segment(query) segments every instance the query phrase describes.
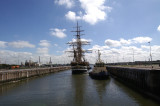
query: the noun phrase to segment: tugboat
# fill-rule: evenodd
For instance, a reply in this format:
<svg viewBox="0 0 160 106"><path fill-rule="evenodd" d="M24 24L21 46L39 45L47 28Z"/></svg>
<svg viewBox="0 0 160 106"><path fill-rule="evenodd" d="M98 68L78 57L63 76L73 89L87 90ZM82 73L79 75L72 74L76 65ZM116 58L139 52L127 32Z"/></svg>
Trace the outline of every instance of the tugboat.
<svg viewBox="0 0 160 106"><path fill-rule="evenodd" d="M73 47L73 50L72 51L68 51L74 54L73 59L71 62L72 75L73 74L81 74L87 72L90 67L89 66L89 62L86 61L84 57L84 53L89 52L91 51L87 50L83 50L82 48L82 45L86 45L90 44L90 42L81 40L81 32L85 30L81 30L79 24L78 26L78 22L77 21L76 31L72 31L72 32L76 32L76 39L72 41L67 43L68 44Z"/></svg>
<svg viewBox="0 0 160 106"><path fill-rule="evenodd" d="M100 58L101 53L100 53L98 49L98 57L97 61L94 66L93 70L90 72L89 71L89 75L92 79L103 80L107 79L109 76L109 74L105 66L105 63L103 62L102 61Z"/></svg>

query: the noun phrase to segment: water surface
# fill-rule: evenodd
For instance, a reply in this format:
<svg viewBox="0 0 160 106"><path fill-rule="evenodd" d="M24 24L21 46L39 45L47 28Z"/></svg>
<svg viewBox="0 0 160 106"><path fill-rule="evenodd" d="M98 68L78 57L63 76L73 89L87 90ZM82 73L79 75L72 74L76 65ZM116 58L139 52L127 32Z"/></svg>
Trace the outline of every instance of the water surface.
<svg viewBox="0 0 160 106"><path fill-rule="evenodd" d="M17 81L13 83L9 83L1 85L0 86L0 106L33 106L140 106L156 106L160 105L156 102L148 98L143 96L129 88L123 84L117 81L112 78L107 79L109 80L100 81L91 79L88 75L89 74L76 75L72 75L70 70L66 71L60 72L59 73L49 74L44 76L31 78L29 79L25 79L21 81Z"/></svg>

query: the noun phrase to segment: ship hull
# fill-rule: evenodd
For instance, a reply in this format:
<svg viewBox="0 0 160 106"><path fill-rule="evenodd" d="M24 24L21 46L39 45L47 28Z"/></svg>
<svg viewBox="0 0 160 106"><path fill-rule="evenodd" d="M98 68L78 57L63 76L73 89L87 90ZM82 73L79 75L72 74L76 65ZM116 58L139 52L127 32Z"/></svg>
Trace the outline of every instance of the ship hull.
<svg viewBox="0 0 160 106"><path fill-rule="evenodd" d="M98 72L100 73L89 72L89 76L93 79L100 80L105 80L109 78L109 76L108 72Z"/></svg>
<svg viewBox="0 0 160 106"><path fill-rule="evenodd" d="M71 65L72 70L72 74L82 74L87 72L88 70L88 65L85 65L89 63L85 62L77 63L72 62Z"/></svg>
<svg viewBox="0 0 160 106"><path fill-rule="evenodd" d="M72 74L82 74L87 72L87 69L72 69Z"/></svg>

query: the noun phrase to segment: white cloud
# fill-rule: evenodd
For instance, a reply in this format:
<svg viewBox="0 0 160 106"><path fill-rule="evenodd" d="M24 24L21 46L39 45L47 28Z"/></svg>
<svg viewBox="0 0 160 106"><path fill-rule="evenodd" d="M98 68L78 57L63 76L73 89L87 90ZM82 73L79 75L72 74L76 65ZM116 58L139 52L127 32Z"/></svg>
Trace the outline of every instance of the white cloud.
<svg viewBox="0 0 160 106"><path fill-rule="evenodd" d="M7 42L1 41L0 42L0 47L3 48L7 47L7 44L6 46Z"/></svg>
<svg viewBox="0 0 160 106"><path fill-rule="evenodd" d="M111 48L103 49L102 50L103 46L95 45L91 48L95 48L94 49L94 52L87 54L86 55L87 60L91 63L95 63L97 58L97 52L95 52L95 51L100 50L100 51L102 55L101 54L101 59L105 62L107 61L108 63L121 62L132 62L134 60L135 61L146 61L144 60L148 61L149 57L149 49L145 49L141 47L131 46L123 46L119 48ZM153 47L152 45L152 54L153 60L158 60L160 59L159 54L160 56L160 46L158 46L154 45ZM133 59L133 55L134 55L134 59Z"/></svg>
<svg viewBox="0 0 160 106"><path fill-rule="evenodd" d="M152 38L148 37L135 37L137 38L133 38L132 41L135 43L146 43L152 41Z"/></svg>
<svg viewBox="0 0 160 106"><path fill-rule="evenodd" d="M131 44L131 40L126 40L122 38L121 37L120 42L122 45L127 45Z"/></svg>
<svg viewBox="0 0 160 106"><path fill-rule="evenodd" d="M26 48L26 47L30 48L34 48L36 46L32 44L31 44L27 41L13 41L15 42L10 42L7 44L11 47L16 48Z"/></svg>
<svg viewBox="0 0 160 106"><path fill-rule="evenodd" d="M160 46L158 45L153 45L152 47L153 51L159 54L160 54Z"/></svg>
<svg viewBox="0 0 160 106"><path fill-rule="evenodd" d="M80 20L82 18L80 16L76 16L76 13L71 11L67 11L69 12L65 15L67 19L74 20L72 21Z"/></svg>
<svg viewBox="0 0 160 106"><path fill-rule="evenodd" d="M53 29L49 29L51 30L50 34L52 35L50 36L55 36L59 38L63 38L67 36L64 32L67 30L65 29L60 29L57 28Z"/></svg>
<svg viewBox="0 0 160 106"><path fill-rule="evenodd" d="M157 28L157 31L160 31L160 24Z"/></svg>
<svg viewBox="0 0 160 106"><path fill-rule="evenodd" d="M37 54L33 54L29 52L17 52L6 50L0 50L0 63L15 64L20 64L21 62L25 63L26 59L28 61L30 60L34 62L37 62L39 59L39 55L40 57L41 63L44 64L48 63L50 61L50 57L52 57L52 62L53 64L58 63L70 63L71 60L72 59L65 54L60 55L62 56L58 56L46 54L48 52L40 52ZM47 51L47 49L43 48L39 49L36 49L40 51L42 50L43 51Z"/></svg>
<svg viewBox="0 0 160 106"><path fill-rule="evenodd" d="M116 47L121 46L121 43L120 42L115 40L107 39L106 41L105 39L105 44L110 47Z"/></svg>
<svg viewBox="0 0 160 106"><path fill-rule="evenodd" d="M82 41L92 42L92 39L87 39L81 38L81 42Z"/></svg>
<svg viewBox="0 0 160 106"><path fill-rule="evenodd" d="M46 40L40 40L40 41L39 45L45 47L49 47L50 46L50 42Z"/></svg>
<svg viewBox="0 0 160 106"><path fill-rule="evenodd" d="M149 44L144 45L146 44L140 46L140 47L133 46L134 43L132 42L129 46L124 45L120 45L122 46L118 48L112 48L105 45L99 46L101 45L93 45L95 46L91 47L92 53L87 53L85 54L85 58L92 64L96 62L97 56L97 50L100 50L101 54L101 58L105 63L107 60L108 64L110 62L132 62L133 60L133 52L134 54L134 60L137 61L147 61L149 60L149 56L150 50L149 52L150 47ZM61 51L57 52L60 54L61 53L62 55L57 56L53 55L49 55L48 51L50 50L46 47L43 48L37 48L37 54L33 54L28 52L17 52L5 50L0 50L0 55L1 63L6 63L4 62L11 64L17 64L21 62L25 62L25 60L27 60L38 61L38 56L41 56L41 62L45 64L48 62L49 62L49 58L51 57L55 60L51 61L55 64L56 63L70 63L70 61L74 58L72 57L67 57L70 56L74 56L69 53L64 53ZM152 51L152 56L153 60L160 60L160 46L158 45L151 45ZM70 49L72 48L67 48L68 51L72 50ZM119 42L121 41L120 39Z"/></svg>
<svg viewBox="0 0 160 106"><path fill-rule="evenodd" d="M94 24L101 20L105 20L107 18L107 14L106 14L105 10L110 11L111 9L111 7L104 6L105 0L80 0L81 6L83 10L84 8L85 13L83 17L83 21L84 20L89 23L92 24Z"/></svg>
<svg viewBox="0 0 160 106"><path fill-rule="evenodd" d="M118 41L119 40L113 40L109 39L105 40L105 44L109 46L110 47L118 47L124 45L130 45L132 43L130 39L128 40L126 40L122 38Z"/></svg>
<svg viewBox="0 0 160 106"><path fill-rule="evenodd" d="M74 1L72 0L55 0L55 3L59 5L63 5L67 7L68 8L70 8L74 6Z"/></svg>
<svg viewBox="0 0 160 106"><path fill-rule="evenodd" d="M151 39L153 38L147 37L137 37L130 39L126 40L122 38L118 41L119 40L113 40L109 39L105 40L105 44L110 47L117 47L125 45L137 44L138 43L142 44L143 43L147 43L153 40Z"/></svg>
<svg viewBox="0 0 160 106"><path fill-rule="evenodd" d="M89 43L93 41L90 39L86 39L82 38L81 41L84 45L88 45L91 44ZM73 44L76 44L77 42L77 40L73 38L72 41L71 41L67 43L71 44L69 43L73 42Z"/></svg>
<svg viewBox="0 0 160 106"><path fill-rule="evenodd" d="M32 53L28 52L17 52L6 50L1 50L0 53L1 58L0 56L0 61L1 63L14 64L20 64L22 61L24 64L25 60L29 59L32 55Z"/></svg>
<svg viewBox="0 0 160 106"><path fill-rule="evenodd" d="M40 54L48 54L48 50L49 52L48 48L44 47L45 48L37 48L37 53Z"/></svg>
<svg viewBox="0 0 160 106"><path fill-rule="evenodd" d="M107 17L107 12L110 12L112 8L104 5L105 1L106 0L79 0L81 4L81 8L85 11L84 12L83 14L80 10L78 13L79 13L78 15L74 12L73 11L69 11L65 16L69 19L73 21L78 20L80 19L93 25L97 23L98 21L105 20Z"/></svg>
<svg viewBox="0 0 160 106"><path fill-rule="evenodd" d="M144 49L149 49L150 47L151 46L141 45L141 48Z"/></svg>
<svg viewBox="0 0 160 106"><path fill-rule="evenodd" d="M58 45L59 44L55 44L53 45L57 47Z"/></svg>
<svg viewBox="0 0 160 106"><path fill-rule="evenodd" d="M154 46L151 46L151 51L160 52L160 46L156 45L152 45ZM149 51L150 47L148 44L148 46L144 45L141 45L141 48L144 49L148 49Z"/></svg>
<svg viewBox="0 0 160 106"><path fill-rule="evenodd" d="M96 51L98 50L102 51L110 48L108 46L104 46L94 45L91 50Z"/></svg>
<svg viewBox="0 0 160 106"><path fill-rule="evenodd" d="M98 50L102 47L98 45L94 45L92 48L92 50Z"/></svg>
<svg viewBox="0 0 160 106"><path fill-rule="evenodd" d="M81 38L81 41L93 42L92 41L91 39L87 39ZM73 37L72 42L76 42L76 39L74 38Z"/></svg>

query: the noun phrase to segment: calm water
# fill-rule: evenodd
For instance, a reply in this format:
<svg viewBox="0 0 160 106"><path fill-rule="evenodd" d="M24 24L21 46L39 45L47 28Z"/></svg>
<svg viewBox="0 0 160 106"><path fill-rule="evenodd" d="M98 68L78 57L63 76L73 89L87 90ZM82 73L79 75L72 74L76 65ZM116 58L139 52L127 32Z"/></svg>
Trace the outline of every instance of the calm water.
<svg viewBox="0 0 160 106"><path fill-rule="evenodd" d="M159 104L155 102L150 99L146 98L132 90L127 87L121 83L111 78L107 80L103 81L92 80L88 75L89 74L77 75L72 75L70 69L69 71L65 71L57 73L29 79L27 79L13 83L0 85L0 106L11 106L9 105L16 106L69 106L140 106L158 106Z"/></svg>

